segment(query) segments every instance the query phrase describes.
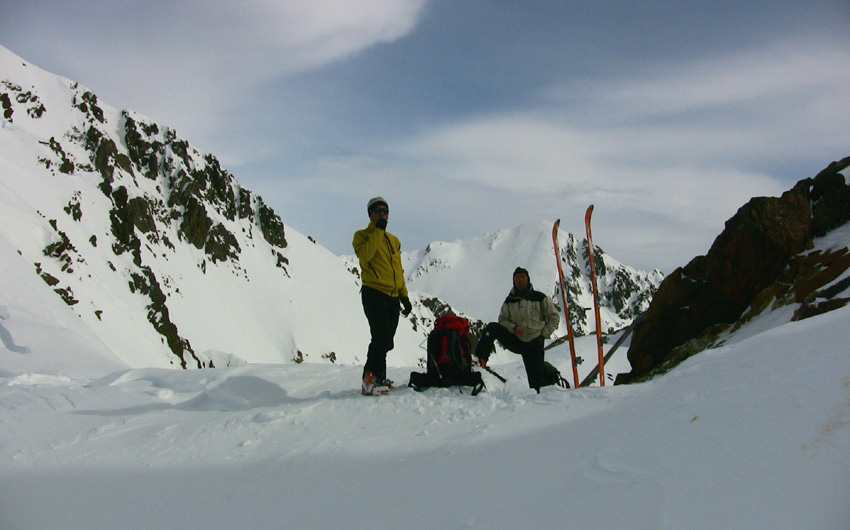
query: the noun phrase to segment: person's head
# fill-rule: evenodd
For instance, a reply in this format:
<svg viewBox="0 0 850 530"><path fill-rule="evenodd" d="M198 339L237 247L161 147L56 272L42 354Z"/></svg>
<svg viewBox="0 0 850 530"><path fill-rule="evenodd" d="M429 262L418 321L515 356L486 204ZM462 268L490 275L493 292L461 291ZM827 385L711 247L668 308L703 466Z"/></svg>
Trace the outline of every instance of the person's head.
<svg viewBox="0 0 850 530"><path fill-rule="evenodd" d="M519 292L524 292L529 288L530 282L530 278L527 270L521 267L517 267L513 274L513 285L515 289Z"/></svg>
<svg viewBox="0 0 850 530"><path fill-rule="evenodd" d="M367 205L367 212L371 221L374 222L381 218L388 218L389 214L389 210L387 201L381 197L375 197L370 199Z"/></svg>

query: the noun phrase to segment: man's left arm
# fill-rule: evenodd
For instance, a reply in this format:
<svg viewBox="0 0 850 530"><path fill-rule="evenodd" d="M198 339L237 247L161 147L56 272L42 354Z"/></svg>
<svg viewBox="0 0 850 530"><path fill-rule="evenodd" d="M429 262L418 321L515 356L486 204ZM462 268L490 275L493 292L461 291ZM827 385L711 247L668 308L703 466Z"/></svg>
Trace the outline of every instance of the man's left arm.
<svg viewBox="0 0 850 530"><path fill-rule="evenodd" d="M398 279L399 283L398 288L400 298L408 299L409 304L409 294L406 283L405 276L401 259L401 244L397 237L392 236L392 242L395 248L395 251L392 257L393 267L397 267L398 271Z"/></svg>

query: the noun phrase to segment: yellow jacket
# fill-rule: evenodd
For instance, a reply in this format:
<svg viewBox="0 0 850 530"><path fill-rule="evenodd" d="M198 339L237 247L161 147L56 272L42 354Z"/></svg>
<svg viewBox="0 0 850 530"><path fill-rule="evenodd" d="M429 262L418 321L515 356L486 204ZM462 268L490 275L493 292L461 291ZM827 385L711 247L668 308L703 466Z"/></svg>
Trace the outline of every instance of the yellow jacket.
<svg viewBox="0 0 850 530"><path fill-rule="evenodd" d="M370 223L366 229L357 231L354 235L352 243L355 253L359 260L363 285L380 291L392 297L407 297L408 293L401 262L400 242L397 237L383 230L376 228L374 223Z"/></svg>

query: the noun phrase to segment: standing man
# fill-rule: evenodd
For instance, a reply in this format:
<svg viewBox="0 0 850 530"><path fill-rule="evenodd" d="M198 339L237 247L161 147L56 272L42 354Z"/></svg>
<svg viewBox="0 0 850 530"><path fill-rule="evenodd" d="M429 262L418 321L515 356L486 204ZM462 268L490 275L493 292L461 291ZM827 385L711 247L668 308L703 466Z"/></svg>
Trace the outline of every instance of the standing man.
<svg viewBox="0 0 850 530"><path fill-rule="evenodd" d="M516 267L513 276L513 286L500 311L498 321L489 323L477 345L475 354L484 366L493 350L494 341L498 340L503 347L522 356L528 379L529 387L534 389L539 393L541 387L557 384L568 389L569 385L556 368L544 360L544 339L552 334L559 325L560 317L552 301L542 293L533 289L527 269Z"/></svg>
<svg viewBox="0 0 850 530"><path fill-rule="evenodd" d="M367 209L370 221L368 228L355 232L352 243L360 264L362 285L361 295L364 311L369 323L371 338L363 373L362 395L387 394L393 384L386 376L386 355L394 346L394 336L397 328L401 305L405 318L412 310L402 268L399 238L386 231L389 213L388 202L381 197L376 197L368 201Z"/></svg>

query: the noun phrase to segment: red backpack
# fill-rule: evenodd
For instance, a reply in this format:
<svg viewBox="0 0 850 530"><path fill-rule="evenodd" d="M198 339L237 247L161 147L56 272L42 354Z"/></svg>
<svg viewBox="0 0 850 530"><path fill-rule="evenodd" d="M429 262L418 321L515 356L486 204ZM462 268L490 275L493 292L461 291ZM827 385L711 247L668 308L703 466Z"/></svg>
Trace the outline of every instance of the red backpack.
<svg viewBox="0 0 850 530"><path fill-rule="evenodd" d="M446 315L437 319L433 331L429 334L427 342L427 350L428 358L427 369L429 373L437 372L439 374L444 374L448 371L458 371L465 372L470 371L472 366L471 347L469 336L470 325L468 319L453 315Z"/></svg>
<svg viewBox="0 0 850 530"><path fill-rule="evenodd" d="M472 386L471 394L475 396L485 388L481 373L473 371L472 366L471 348L469 331L470 325L467 319L452 315L437 318L434 328L429 334L427 340L427 373L411 372L409 386L419 392L431 387Z"/></svg>

